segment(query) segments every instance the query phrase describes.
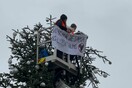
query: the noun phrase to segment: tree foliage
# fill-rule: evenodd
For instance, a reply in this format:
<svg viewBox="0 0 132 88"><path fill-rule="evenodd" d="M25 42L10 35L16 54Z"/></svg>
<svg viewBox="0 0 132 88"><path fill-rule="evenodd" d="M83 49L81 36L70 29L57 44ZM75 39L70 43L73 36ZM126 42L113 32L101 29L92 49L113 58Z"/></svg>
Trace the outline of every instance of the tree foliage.
<svg viewBox="0 0 132 88"><path fill-rule="evenodd" d="M16 88L53 88L53 84L55 73L54 75L54 71L50 71L46 63L40 64L36 64L36 52L37 42L36 44L37 38L35 32L37 30L41 31L40 32L40 41L42 39L46 41L52 40L51 39L51 29L46 29L39 23L40 24L36 24L33 29L30 29L27 25L27 27L22 28L22 30L14 30L13 28L13 36L11 37L7 35L7 41L9 41L11 45L9 48L11 49L12 54L11 54L8 62L9 64L9 68L10 72L8 73L0 73L0 86L4 88L9 88L7 87ZM97 67L92 64L95 59L97 58L101 58L105 64L105 62L108 62L110 64L111 64L111 60L110 62L106 57L101 55L102 52L92 48L92 47L87 46L85 50L84 58L80 61L82 64L82 74L80 74L80 76L76 81L74 85L77 88L79 88L81 84L82 85L84 86L85 85L87 80L91 80L89 81L91 82L93 87L96 88L98 87L99 80L98 80L96 75L98 74L99 75L105 77L109 76L110 75L106 72L101 70ZM49 54L53 54L54 50L50 42L45 45L45 47L48 51Z"/></svg>

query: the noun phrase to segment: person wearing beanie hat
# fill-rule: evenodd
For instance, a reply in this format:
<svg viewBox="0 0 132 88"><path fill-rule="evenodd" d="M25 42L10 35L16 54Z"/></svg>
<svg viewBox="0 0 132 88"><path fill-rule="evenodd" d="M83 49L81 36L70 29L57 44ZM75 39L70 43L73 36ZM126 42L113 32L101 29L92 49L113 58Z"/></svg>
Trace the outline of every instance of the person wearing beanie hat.
<svg viewBox="0 0 132 88"><path fill-rule="evenodd" d="M67 16L64 14L63 13L60 17L59 21L58 19L57 22L54 24L56 25L61 29L67 32L67 25L66 27Z"/></svg>
<svg viewBox="0 0 132 88"><path fill-rule="evenodd" d="M63 13L60 17L61 20L67 20L67 16L64 14Z"/></svg>

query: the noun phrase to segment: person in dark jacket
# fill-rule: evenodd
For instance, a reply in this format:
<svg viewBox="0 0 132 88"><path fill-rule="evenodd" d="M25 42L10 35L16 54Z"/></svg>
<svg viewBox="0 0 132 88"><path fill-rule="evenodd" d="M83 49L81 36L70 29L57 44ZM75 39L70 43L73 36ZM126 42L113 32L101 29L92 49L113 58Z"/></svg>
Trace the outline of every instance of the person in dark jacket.
<svg viewBox="0 0 132 88"><path fill-rule="evenodd" d="M56 21L55 25L57 25L60 29L65 31L66 33L67 31L67 24L66 26L67 16L64 14L63 13L60 17L60 19ZM56 70L55 68L55 74L54 83L53 83L55 88L56 88L56 85L55 85L57 81L57 79L61 79L62 76L60 72L63 72L65 70L61 68L57 68ZM61 59L63 59L64 53L61 51L57 49L57 57Z"/></svg>
<svg viewBox="0 0 132 88"><path fill-rule="evenodd" d="M66 26L67 16L64 14L63 13L60 17L59 21L58 19L57 22L54 24L56 25L61 29L67 32L67 24Z"/></svg>
<svg viewBox="0 0 132 88"><path fill-rule="evenodd" d="M63 13L60 17L60 19L56 21L55 25L56 25L62 30L66 31L67 33L67 24L66 26L67 16L64 14ZM57 57L60 57L58 58L63 59L63 52L59 50L57 50Z"/></svg>

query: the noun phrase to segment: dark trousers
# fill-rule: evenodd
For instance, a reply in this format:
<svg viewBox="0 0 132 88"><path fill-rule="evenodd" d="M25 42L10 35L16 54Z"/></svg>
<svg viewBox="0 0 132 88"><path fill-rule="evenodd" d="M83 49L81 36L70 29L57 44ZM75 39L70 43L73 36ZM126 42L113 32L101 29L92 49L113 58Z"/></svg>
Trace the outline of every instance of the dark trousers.
<svg viewBox="0 0 132 88"><path fill-rule="evenodd" d="M59 50L57 50L57 57L61 59L63 58L63 52Z"/></svg>

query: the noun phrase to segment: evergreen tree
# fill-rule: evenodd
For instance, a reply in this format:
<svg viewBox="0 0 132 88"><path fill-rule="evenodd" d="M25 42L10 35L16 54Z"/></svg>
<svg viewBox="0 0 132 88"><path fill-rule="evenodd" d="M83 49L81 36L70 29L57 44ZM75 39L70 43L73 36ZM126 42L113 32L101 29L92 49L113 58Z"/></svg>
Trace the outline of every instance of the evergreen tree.
<svg viewBox="0 0 132 88"><path fill-rule="evenodd" d="M56 75L54 70L50 70L49 67L50 63L46 62L42 64L36 64L36 54L37 40L36 31L39 31L40 35L39 41L43 40L47 41L51 40L51 29L45 29L40 23L36 25L35 25L33 29L30 29L27 25L27 27L22 28L22 30L14 30L13 28L13 37L11 37L7 35L7 40L9 41L11 45L9 48L10 48L12 53L8 61L9 65L9 68L10 72L8 73L0 73L0 87L7 88L54 88L53 85L55 77L55 75ZM97 74L104 77L105 78L110 75L106 72L101 70L97 67L91 64L96 58L94 58L95 54L98 58L102 58L103 61L108 63L111 64L111 60L110 62L105 56L100 55L101 51L96 50L91 47L86 47L84 58L83 57L82 61L78 60L79 63L82 63L82 74L76 79L74 84L73 84L72 79L73 81L72 77L75 77L71 74L67 76L69 76L69 83L66 84L70 86L71 86L71 84L76 88L81 88L86 85L86 81L89 80L92 84L93 88L97 88L98 86L99 81L96 76L96 74ZM43 48L45 48L48 52L49 55L52 55L54 51L54 49L51 44L51 42L47 43L46 43Z"/></svg>

